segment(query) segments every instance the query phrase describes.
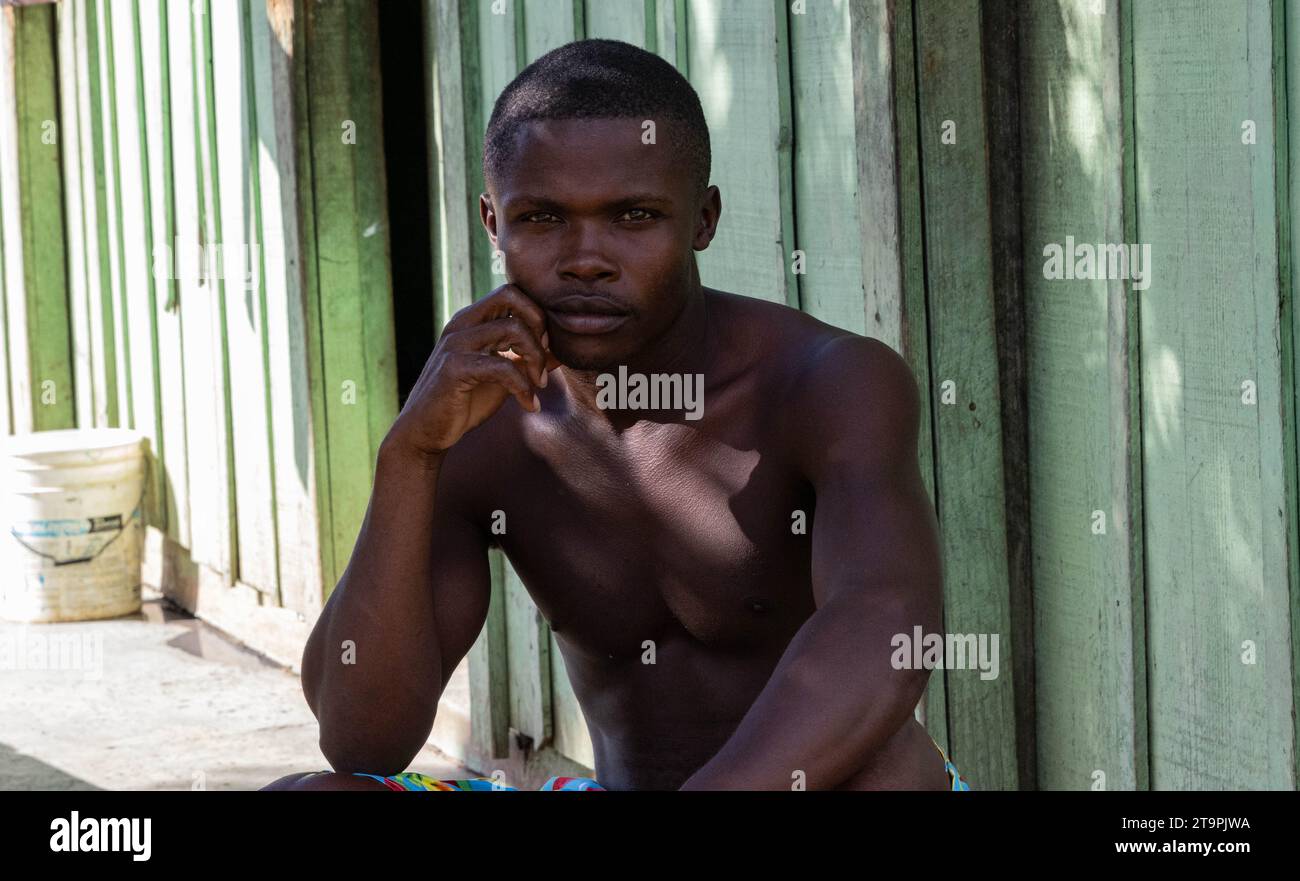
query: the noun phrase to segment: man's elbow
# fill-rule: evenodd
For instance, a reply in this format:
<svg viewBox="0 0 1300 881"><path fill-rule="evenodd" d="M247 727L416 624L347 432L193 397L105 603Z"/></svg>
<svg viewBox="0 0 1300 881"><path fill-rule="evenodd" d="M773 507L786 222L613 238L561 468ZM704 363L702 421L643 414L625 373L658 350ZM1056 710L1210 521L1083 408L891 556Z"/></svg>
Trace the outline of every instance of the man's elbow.
<svg viewBox="0 0 1300 881"><path fill-rule="evenodd" d="M338 773L369 773L385 776L401 773L410 765L423 744L423 739L418 743L386 743L376 737L356 737L347 732L337 733L322 725L318 743L321 751L331 768Z"/></svg>

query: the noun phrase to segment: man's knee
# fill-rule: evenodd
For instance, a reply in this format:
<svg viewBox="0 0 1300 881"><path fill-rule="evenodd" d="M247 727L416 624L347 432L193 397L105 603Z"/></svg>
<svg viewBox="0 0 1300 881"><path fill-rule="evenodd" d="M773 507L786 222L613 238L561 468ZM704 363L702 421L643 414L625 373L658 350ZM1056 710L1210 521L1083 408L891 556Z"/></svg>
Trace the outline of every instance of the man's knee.
<svg viewBox="0 0 1300 881"><path fill-rule="evenodd" d="M305 772L287 775L272 782L258 791L345 791L386 790L387 786L372 778L364 777L352 774L342 774L334 772Z"/></svg>

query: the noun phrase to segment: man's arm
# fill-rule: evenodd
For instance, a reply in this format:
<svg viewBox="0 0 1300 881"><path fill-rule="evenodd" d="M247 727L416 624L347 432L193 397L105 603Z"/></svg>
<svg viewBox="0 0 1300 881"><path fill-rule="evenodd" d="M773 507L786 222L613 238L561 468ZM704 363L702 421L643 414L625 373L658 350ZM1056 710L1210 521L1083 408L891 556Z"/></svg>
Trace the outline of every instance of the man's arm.
<svg viewBox="0 0 1300 881"><path fill-rule="evenodd" d="M879 342L846 335L824 344L794 387L790 411L803 415L788 421L801 433L794 443L817 496L812 535L812 579L816 609L790 643L763 690L723 748L688 780L682 789L791 789L795 772L803 771L807 789L832 788L849 778L907 721L926 686L928 670L895 670L890 662L895 634L911 634L918 624L927 634L941 629L942 567L936 517L921 479L917 457L919 405L915 381L902 358Z"/></svg>
<svg viewBox="0 0 1300 881"><path fill-rule="evenodd" d="M379 451L372 497L349 563L316 624L304 654L302 680L308 703L320 723L320 747L335 771L362 771L384 775L402 772L429 736L441 692L485 622L491 594L486 538L466 517L467 487L482 477L484 466L460 440L468 432L485 423L510 396L526 411L538 410L537 390L545 384L546 371L560 363L548 352L544 313L517 286L507 283L457 312L448 322Z"/></svg>
<svg viewBox="0 0 1300 881"><path fill-rule="evenodd" d="M320 723L320 747L332 767L339 772L362 771L383 775L402 772L426 742L446 683L484 625L490 596L490 577L486 543L478 530L455 513L446 485L444 464L453 451L436 457L413 458L388 441L380 449L370 503L350 561L314 627L304 653L302 679L307 702Z"/></svg>

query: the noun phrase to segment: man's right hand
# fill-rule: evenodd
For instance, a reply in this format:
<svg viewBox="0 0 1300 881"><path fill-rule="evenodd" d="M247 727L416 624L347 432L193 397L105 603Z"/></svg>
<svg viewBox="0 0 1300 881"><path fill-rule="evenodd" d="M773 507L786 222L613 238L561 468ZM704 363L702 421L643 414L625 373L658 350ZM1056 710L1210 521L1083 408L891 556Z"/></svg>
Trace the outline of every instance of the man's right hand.
<svg viewBox="0 0 1300 881"><path fill-rule="evenodd" d="M449 321L385 441L422 456L436 458L498 410L507 396L514 396L524 410L535 412L541 409L536 392L547 384L546 373L560 364L549 351L544 311L515 285L507 283L459 312Z"/></svg>

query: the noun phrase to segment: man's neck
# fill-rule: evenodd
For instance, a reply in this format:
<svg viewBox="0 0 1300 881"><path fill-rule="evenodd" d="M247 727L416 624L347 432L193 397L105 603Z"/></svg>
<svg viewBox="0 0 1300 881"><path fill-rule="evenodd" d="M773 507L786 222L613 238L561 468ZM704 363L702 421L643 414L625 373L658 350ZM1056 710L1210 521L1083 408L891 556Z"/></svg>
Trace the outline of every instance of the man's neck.
<svg viewBox="0 0 1300 881"><path fill-rule="evenodd" d="M571 404L583 417L597 419L620 431L643 419L659 422L680 417L680 412L648 409L636 411L605 409L597 405L597 396L601 389L596 380L603 374L618 375L619 366L625 367L627 375L677 374L684 378L706 374L714 354L714 332L709 322L707 290L698 284L698 275L694 280L695 290L673 323L661 336L645 349L629 359L625 365L615 365L602 370L576 370L563 365L556 372L563 371L567 395Z"/></svg>

